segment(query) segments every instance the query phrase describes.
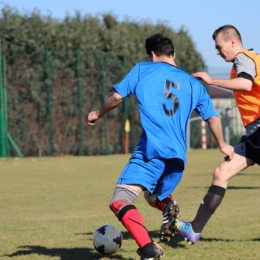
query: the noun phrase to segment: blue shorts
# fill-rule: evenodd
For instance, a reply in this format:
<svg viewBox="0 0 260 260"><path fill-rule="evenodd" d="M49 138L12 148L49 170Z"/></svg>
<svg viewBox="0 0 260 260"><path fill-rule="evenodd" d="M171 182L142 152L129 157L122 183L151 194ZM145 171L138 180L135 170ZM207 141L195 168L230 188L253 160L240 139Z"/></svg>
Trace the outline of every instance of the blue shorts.
<svg viewBox="0 0 260 260"><path fill-rule="evenodd" d="M158 193L158 199L162 200L171 194L178 184L183 176L184 164L182 160L177 158L169 159L154 158L149 160L145 158L142 154L134 153L120 175L117 184L127 184L131 185L136 184L141 185L152 193L155 189Z"/></svg>
<svg viewBox="0 0 260 260"><path fill-rule="evenodd" d="M244 135L241 139L239 143L234 147L236 153L242 156L252 160L259 165L260 165L260 128L258 128L258 130L253 134L249 136L248 137Z"/></svg>

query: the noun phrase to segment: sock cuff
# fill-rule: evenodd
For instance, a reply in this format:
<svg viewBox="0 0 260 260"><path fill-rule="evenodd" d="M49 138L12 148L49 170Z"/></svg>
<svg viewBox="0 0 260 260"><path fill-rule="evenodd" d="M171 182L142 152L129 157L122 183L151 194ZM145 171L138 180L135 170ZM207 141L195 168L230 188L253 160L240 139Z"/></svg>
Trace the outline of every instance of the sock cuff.
<svg viewBox="0 0 260 260"><path fill-rule="evenodd" d="M163 198L163 202L167 204L171 201L173 200L171 195L170 195L164 199Z"/></svg>
<svg viewBox="0 0 260 260"><path fill-rule="evenodd" d="M135 209L137 208L133 205L132 204L124 206L122 209L121 208L117 216L119 221L121 221L124 216L129 210Z"/></svg>
<svg viewBox="0 0 260 260"><path fill-rule="evenodd" d="M162 200L157 199L159 198L157 197L156 196L155 203L158 204L162 202L166 204L168 204L172 199L173 198L169 196L167 197L161 201Z"/></svg>
<svg viewBox="0 0 260 260"><path fill-rule="evenodd" d="M226 190L225 188L219 186L213 185L211 185L208 191L208 193L211 193L216 194L222 197L224 197Z"/></svg>

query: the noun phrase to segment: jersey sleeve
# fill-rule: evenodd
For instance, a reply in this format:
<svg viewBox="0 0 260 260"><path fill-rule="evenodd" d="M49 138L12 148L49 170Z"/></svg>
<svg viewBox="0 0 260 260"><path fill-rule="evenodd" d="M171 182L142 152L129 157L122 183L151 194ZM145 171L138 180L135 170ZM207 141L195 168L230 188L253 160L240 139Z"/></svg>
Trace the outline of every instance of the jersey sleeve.
<svg viewBox="0 0 260 260"><path fill-rule="evenodd" d="M114 90L117 92L124 98L130 95L131 94L135 94L135 90L139 79L140 69L140 63L137 63L132 69L125 77L121 82L113 86Z"/></svg>
<svg viewBox="0 0 260 260"><path fill-rule="evenodd" d="M239 53L236 57L234 61L234 66L236 73L237 76L242 75L245 73L252 77L252 79L254 79L256 75L256 69L255 62L249 57L243 53Z"/></svg>
<svg viewBox="0 0 260 260"><path fill-rule="evenodd" d="M212 100L208 94L204 86L199 82L197 82L195 88L198 88L199 92L197 93L198 95L198 101L195 110L204 120L206 120L214 116L218 116L218 113L215 111Z"/></svg>

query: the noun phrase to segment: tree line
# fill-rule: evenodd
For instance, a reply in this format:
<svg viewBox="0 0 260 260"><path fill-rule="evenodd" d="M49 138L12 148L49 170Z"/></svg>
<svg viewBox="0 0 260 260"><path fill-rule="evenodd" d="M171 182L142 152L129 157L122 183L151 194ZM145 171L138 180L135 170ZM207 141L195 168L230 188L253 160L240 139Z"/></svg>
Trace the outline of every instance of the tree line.
<svg viewBox="0 0 260 260"><path fill-rule="evenodd" d="M89 111L99 107L111 90L113 85L119 82L130 69L139 61L147 60L144 45L146 38L156 33L161 33L172 39L175 47L177 65L189 73L203 69L205 64L187 30L183 27L176 31L163 22L154 24L150 21L135 21L127 18L122 21L118 21L116 16L110 13L106 13L98 16L86 15L76 12L73 16L67 15L62 19L56 19L50 15L42 15L38 11L22 14L6 5L1 11L0 24L0 37L2 41L2 51L6 66L7 92L8 102L9 132L20 149L24 156L50 155L51 144L53 144L54 155L79 155L83 143L84 155L105 154L104 146L107 142L108 153L124 153L124 121L127 117L131 121L130 144L130 153L134 147L141 133L141 131L136 100L132 97L116 110L108 114L109 119L106 126L103 121L97 123L96 127L90 128L86 123L86 117ZM83 138L80 138L80 126L83 126ZM79 117L81 109L83 120Z"/></svg>

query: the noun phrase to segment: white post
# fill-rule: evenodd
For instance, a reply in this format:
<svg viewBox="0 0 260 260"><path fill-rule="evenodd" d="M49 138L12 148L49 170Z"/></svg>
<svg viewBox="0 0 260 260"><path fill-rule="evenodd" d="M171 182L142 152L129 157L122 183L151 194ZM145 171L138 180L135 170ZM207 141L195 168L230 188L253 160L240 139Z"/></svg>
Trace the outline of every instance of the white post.
<svg viewBox="0 0 260 260"><path fill-rule="evenodd" d="M187 149L189 152L190 148L190 120L188 121L187 134L187 142L186 140L187 144Z"/></svg>
<svg viewBox="0 0 260 260"><path fill-rule="evenodd" d="M206 123L202 118L201 121L201 125L202 141L202 149L207 149L207 143L206 128Z"/></svg>
<svg viewBox="0 0 260 260"><path fill-rule="evenodd" d="M202 120L201 119L200 115L199 117L194 117L189 119L187 129L187 150L190 150L190 122L198 120Z"/></svg>

